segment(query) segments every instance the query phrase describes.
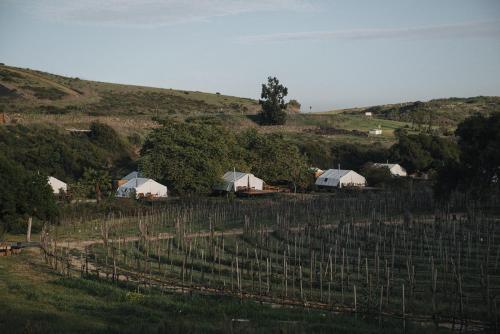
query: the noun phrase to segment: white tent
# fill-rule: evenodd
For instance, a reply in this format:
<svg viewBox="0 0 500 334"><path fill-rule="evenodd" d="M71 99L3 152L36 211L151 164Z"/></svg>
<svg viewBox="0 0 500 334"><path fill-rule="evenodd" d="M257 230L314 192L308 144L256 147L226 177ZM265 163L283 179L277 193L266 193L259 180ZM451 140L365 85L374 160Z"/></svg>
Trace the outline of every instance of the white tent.
<svg viewBox="0 0 500 334"><path fill-rule="evenodd" d="M263 190L264 180L260 179L249 173L237 172L233 172L228 172L224 174L222 182L214 187L215 190L228 192L237 191L243 189Z"/></svg>
<svg viewBox="0 0 500 334"><path fill-rule="evenodd" d="M407 176L407 172L406 171L403 167L398 164L380 163L374 163L373 166L379 168L388 168L391 174L391 175L396 176L406 177Z"/></svg>
<svg viewBox="0 0 500 334"><path fill-rule="evenodd" d="M134 196L138 198L142 196L146 197L150 196L158 198L163 197L168 197L168 192L167 187L151 179L145 178L134 178L119 187L116 192L116 197L128 198L129 197Z"/></svg>
<svg viewBox="0 0 500 334"><path fill-rule="evenodd" d="M48 183L51 187L53 191L54 194L59 194L61 191L62 190L65 192L67 192L67 184L64 182L54 177L50 176L48 178Z"/></svg>
<svg viewBox="0 0 500 334"><path fill-rule="evenodd" d="M329 169L322 174L318 177L315 183L317 186L332 187L336 187L341 188L347 186L358 187L362 187L366 186L366 179L359 174L351 170Z"/></svg>

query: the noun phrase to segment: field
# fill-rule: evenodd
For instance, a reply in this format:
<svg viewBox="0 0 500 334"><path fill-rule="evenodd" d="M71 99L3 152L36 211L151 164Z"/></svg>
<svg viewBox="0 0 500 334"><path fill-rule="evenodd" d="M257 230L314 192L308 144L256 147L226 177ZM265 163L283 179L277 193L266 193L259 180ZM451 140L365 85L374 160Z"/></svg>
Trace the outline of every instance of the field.
<svg viewBox="0 0 500 334"><path fill-rule="evenodd" d="M41 236L45 263L61 275L82 278L103 284L127 285L136 292L147 295L170 294L214 296L249 303L256 302L283 307L335 314L371 321L373 330L391 331L395 323L410 329L418 323L431 328L463 330L495 329L498 320L497 297L500 288L498 219L477 209L465 207L465 199L459 197L445 212L436 207L427 193L374 196L364 194L304 196L287 196L263 200L220 200L188 201L151 209L133 216L113 216L75 221L44 231ZM327 322L328 326L338 326L337 321Z"/></svg>

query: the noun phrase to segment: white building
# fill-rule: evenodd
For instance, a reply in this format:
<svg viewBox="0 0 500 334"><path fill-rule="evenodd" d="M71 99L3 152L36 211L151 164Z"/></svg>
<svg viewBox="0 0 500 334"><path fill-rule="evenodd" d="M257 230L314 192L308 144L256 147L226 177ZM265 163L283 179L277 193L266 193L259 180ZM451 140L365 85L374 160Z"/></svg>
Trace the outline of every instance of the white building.
<svg viewBox="0 0 500 334"><path fill-rule="evenodd" d="M407 176L407 172L406 171L403 167L398 164L380 163L374 163L373 166L379 168L388 168L392 176L406 177Z"/></svg>
<svg viewBox="0 0 500 334"><path fill-rule="evenodd" d="M372 135L381 135L382 133L382 129L376 128L369 130L369 134Z"/></svg>
<svg viewBox="0 0 500 334"><path fill-rule="evenodd" d="M373 115L372 112L365 112L365 116L370 117L374 116Z"/></svg>
<svg viewBox="0 0 500 334"><path fill-rule="evenodd" d="M323 187L336 187L340 188L345 187L362 187L366 186L366 179L359 174L351 170L329 169L317 178L315 185Z"/></svg>
<svg viewBox="0 0 500 334"><path fill-rule="evenodd" d="M134 196L137 198L143 197L147 197L162 198L168 197L168 191L167 187L151 179L145 178L133 178L124 184L118 187L116 193L116 197L127 198Z"/></svg>
<svg viewBox="0 0 500 334"><path fill-rule="evenodd" d="M214 190L220 191L231 192L235 192L239 190L250 189L259 190L263 190L264 182L263 180L256 177L253 174L233 171L235 172L228 172L224 174L222 182L214 187Z"/></svg>
<svg viewBox="0 0 500 334"><path fill-rule="evenodd" d="M66 183L54 177L50 176L48 178L48 183L51 187L52 189L54 194L60 194L62 189L63 192L67 192L67 188L68 188Z"/></svg>

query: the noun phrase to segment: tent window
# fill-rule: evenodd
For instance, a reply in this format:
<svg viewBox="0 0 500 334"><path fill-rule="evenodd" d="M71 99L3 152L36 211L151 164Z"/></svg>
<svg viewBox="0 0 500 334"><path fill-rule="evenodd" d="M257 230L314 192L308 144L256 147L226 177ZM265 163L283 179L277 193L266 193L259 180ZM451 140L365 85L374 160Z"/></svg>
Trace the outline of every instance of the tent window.
<svg viewBox="0 0 500 334"><path fill-rule="evenodd" d="M328 178L326 178L325 177L324 182L327 182L328 180Z"/></svg>

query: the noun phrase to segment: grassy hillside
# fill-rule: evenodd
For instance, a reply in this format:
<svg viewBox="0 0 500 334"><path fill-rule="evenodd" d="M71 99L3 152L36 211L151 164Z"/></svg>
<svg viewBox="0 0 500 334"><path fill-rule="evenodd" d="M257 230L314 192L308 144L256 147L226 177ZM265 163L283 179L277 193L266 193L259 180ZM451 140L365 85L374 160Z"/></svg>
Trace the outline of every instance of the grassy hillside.
<svg viewBox="0 0 500 334"><path fill-rule="evenodd" d="M232 114L255 114L259 108L258 104L255 100L207 93L154 88L98 82L60 76L33 70L0 65L0 109L16 117L22 117L27 114L62 115L76 113L91 116L115 116L124 115L137 116L142 115L157 116L181 114L186 115L227 113Z"/></svg>
<svg viewBox="0 0 500 334"><path fill-rule="evenodd" d="M500 97L494 96L477 96L479 97L437 99L426 102L413 102L375 106L363 108L357 108L340 110L329 112L338 114L340 112L344 114L361 116L366 112L371 112L375 118L412 123L415 127L428 125L435 126L453 128L460 122L466 118L476 113L481 113L486 115L500 110Z"/></svg>

